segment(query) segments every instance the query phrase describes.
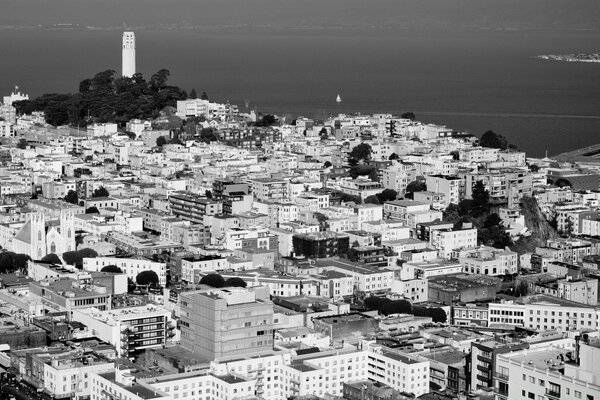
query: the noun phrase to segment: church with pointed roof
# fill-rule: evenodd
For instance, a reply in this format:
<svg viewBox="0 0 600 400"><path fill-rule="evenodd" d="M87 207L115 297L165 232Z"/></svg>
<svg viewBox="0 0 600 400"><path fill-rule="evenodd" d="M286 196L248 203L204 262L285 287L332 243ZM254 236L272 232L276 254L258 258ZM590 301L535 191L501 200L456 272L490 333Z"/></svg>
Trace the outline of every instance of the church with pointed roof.
<svg viewBox="0 0 600 400"><path fill-rule="evenodd" d="M12 250L17 253L27 254L34 260L39 260L49 254L55 254L61 256L64 252L76 250L75 237L75 215L73 210L65 209L60 211L60 216L59 220L47 220L43 214L39 213L29 213L28 220L15 235L12 241Z"/></svg>

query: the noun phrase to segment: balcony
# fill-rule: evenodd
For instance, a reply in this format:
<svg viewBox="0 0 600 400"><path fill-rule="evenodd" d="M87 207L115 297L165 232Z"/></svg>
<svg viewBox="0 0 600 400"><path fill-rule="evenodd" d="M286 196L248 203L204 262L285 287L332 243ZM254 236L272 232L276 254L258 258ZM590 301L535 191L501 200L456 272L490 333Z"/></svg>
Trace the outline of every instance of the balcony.
<svg viewBox="0 0 600 400"><path fill-rule="evenodd" d="M500 380L507 381L509 380L509 376L507 374L503 374L495 371L493 375L494 375L494 377Z"/></svg>
<svg viewBox="0 0 600 400"><path fill-rule="evenodd" d="M477 365L477 370L481 371L487 374L490 372L490 368L486 366Z"/></svg>
<svg viewBox="0 0 600 400"><path fill-rule="evenodd" d="M554 400L558 400L562 397L561 396L560 390L556 391L557 390L546 389L546 397L549 399Z"/></svg>
<svg viewBox="0 0 600 400"><path fill-rule="evenodd" d="M486 375L477 374L476 377L479 380L487 383L487 387L490 387L492 384L491 379Z"/></svg>
<svg viewBox="0 0 600 400"><path fill-rule="evenodd" d="M481 355L477 355L477 360L480 361L486 362L491 364L492 362L491 358L485 357Z"/></svg>

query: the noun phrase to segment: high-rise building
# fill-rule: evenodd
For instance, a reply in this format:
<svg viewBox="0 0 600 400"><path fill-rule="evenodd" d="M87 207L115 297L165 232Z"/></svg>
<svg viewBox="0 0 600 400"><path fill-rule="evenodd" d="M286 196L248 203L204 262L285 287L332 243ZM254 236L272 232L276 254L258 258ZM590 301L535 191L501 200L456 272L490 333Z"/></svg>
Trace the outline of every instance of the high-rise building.
<svg viewBox="0 0 600 400"><path fill-rule="evenodd" d="M203 357L212 360L222 360L232 357L249 356L273 352L273 305L270 299L268 286L261 287L245 288L234 287L190 292L181 295L181 344L188 349Z"/></svg>
<svg viewBox="0 0 600 400"><path fill-rule="evenodd" d="M122 77L132 77L136 72L135 49L135 37L134 32L124 32L122 42L123 47L122 50Z"/></svg>

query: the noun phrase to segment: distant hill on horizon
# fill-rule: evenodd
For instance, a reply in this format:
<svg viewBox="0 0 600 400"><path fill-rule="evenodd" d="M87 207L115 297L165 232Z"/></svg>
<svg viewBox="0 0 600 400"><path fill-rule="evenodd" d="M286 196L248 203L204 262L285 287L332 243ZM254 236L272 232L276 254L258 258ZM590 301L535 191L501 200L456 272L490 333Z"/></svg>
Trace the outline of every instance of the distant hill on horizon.
<svg viewBox="0 0 600 400"><path fill-rule="evenodd" d="M0 27L29 27L39 25L73 24L116 29L125 26L143 28L222 27L320 28L333 27L349 27L445 29L473 28L480 29L535 29L558 30L600 30L600 8L597 0L371 0L297 0L293 1L275 0L183 0L172 1L156 0L55 0L41 2L37 0L3 0Z"/></svg>

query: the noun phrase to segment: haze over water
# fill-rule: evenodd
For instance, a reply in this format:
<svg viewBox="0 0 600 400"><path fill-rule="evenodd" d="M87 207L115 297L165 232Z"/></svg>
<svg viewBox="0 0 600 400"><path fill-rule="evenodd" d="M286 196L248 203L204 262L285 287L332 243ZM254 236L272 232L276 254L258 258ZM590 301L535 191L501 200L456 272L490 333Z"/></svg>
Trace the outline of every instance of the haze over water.
<svg viewBox="0 0 600 400"><path fill-rule="evenodd" d="M440 123L459 130L467 130L479 136L489 128L502 134L530 155L554 154L600 141L600 64L552 62L535 58L539 54L600 52L600 5L597 1L521 0L371 0L296 0L170 0L103 0L4 0L0 21L0 93L8 94L16 84L33 96L49 92L75 92L81 80L107 68L120 71L120 47L123 21L136 30L138 68L147 78L161 67L171 70L171 82L188 90L207 91L212 101L231 101L244 110L245 99L259 111L308 115L323 115L341 112L415 112L419 121ZM63 23L87 25L97 29L48 29L49 25ZM338 92L344 101L339 105L334 102Z"/></svg>

